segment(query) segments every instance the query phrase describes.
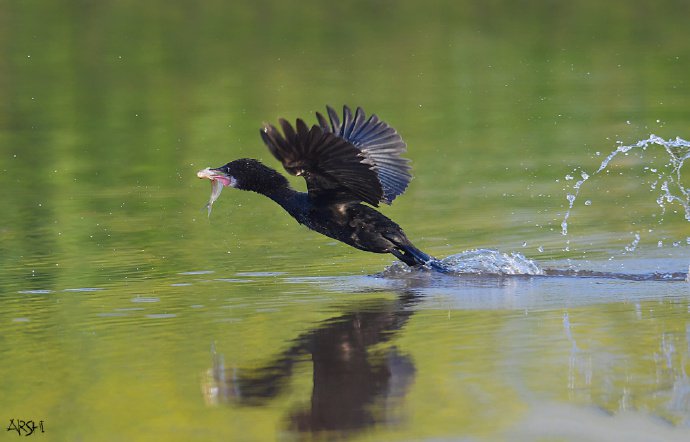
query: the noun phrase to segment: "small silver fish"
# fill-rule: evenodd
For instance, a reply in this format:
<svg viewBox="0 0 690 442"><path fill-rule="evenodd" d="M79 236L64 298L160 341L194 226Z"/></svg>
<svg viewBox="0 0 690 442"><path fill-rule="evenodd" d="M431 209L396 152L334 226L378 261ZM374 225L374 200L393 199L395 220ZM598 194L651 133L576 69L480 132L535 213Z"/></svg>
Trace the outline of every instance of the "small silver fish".
<svg viewBox="0 0 690 442"><path fill-rule="evenodd" d="M197 177L203 179L207 179L211 181L212 187L210 198L208 202L205 207L208 211L208 216L210 216L212 210L212 206L219 197L222 191L226 184L227 178L224 176L219 176L217 170L208 167L204 169L197 172Z"/></svg>

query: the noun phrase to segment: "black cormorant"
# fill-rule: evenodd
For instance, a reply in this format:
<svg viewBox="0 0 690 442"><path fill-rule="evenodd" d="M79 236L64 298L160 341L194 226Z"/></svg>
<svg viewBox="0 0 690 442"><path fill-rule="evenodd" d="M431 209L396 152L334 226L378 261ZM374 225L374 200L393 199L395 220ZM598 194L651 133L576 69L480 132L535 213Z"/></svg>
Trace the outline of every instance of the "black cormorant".
<svg viewBox="0 0 690 442"><path fill-rule="evenodd" d="M279 160L290 174L305 177L308 192L299 192L291 188L285 176L254 159L239 159L217 168L208 168L198 172L197 177L212 180L213 188L208 209L218 197L223 187L228 187L257 192L270 198L281 206L300 223L315 231L359 249L376 253L390 253L410 266L420 265L436 267L434 258L416 248L397 224L370 206L376 207L381 203L391 204L396 197L404 192L411 179L409 161L400 156L406 149L406 144L394 129L374 115L367 118L360 107L354 113L344 105L342 121L332 107L327 107L328 120L317 111L318 124L309 127L299 118L294 127L284 119L279 120L282 133L274 126L265 124L260 133L263 140L275 158Z"/></svg>

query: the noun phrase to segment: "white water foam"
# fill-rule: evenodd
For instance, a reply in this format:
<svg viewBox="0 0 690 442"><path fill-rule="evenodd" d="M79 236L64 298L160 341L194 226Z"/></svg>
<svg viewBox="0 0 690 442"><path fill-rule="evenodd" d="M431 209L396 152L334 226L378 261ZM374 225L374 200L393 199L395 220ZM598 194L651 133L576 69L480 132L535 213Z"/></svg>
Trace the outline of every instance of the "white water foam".
<svg viewBox="0 0 690 442"><path fill-rule="evenodd" d="M434 262L433 269L443 273L452 274L495 275L543 275L545 271L533 261L518 253L505 253L494 250L482 249L475 249L452 255ZM386 276L391 276L418 271L401 262L395 262L382 273Z"/></svg>

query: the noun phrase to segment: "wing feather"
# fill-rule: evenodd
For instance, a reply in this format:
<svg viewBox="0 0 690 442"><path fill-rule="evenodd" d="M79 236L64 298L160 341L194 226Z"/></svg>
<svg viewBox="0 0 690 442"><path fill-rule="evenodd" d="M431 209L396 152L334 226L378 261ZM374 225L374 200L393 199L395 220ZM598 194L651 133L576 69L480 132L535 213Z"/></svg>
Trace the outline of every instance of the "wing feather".
<svg viewBox="0 0 690 442"><path fill-rule="evenodd" d="M330 122L330 128L322 114L317 114L320 127L325 131L330 131L346 140L361 150L367 164L371 165L376 172L384 192L382 202L390 204L394 199L405 191L411 179L409 161L400 156L406 151L406 145L395 129L379 119L376 115L372 115L367 119L362 108L358 107L353 115L349 107L343 106L343 119L341 124L337 112L328 105L327 112ZM399 178L392 180L384 177L391 176L391 172Z"/></svg>
<svg viewBox="0 0 690 442"><path fill-rule="evenodd" d="M362 108L358 107L353 114L349 107L343 106L342 120L334 109L327 105L326 111L327 119L322 113L316 112L317 124L309 128L302 119L298 119L294 128L287 120L279 119L280 130L271 125L265 125L261 132L261 137L271 152L283 165L288 172L305 178L310 197L319 200L336 201L363 201L376 206L381 202L389 204L399 195L403 193L411 180L409 161L401 156L406 150L406 144L395 130L373 114L367 118Z"/></svg>
<svg viewBox="0 0 690 442"><path fill-rule="evenodd" d="M309 129L302 120L297 120L296 129L284 120L279 120L282 132L272 125L266 125L261 132L262 138L271 152L283 165L288 172L305 178L310 197L316 200L332 202L364 201L375 206L383 199L383 190L376 174L369 165L363 163L360 150L347 141L329 132L325 132L318 126L313 126Z"/></svg>

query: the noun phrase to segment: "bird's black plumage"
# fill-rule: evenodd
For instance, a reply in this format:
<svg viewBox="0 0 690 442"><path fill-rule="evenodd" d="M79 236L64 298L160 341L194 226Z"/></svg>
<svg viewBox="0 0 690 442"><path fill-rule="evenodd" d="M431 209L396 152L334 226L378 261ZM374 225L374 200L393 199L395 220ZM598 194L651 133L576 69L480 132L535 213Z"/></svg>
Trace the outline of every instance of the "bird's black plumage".
<svg viewBox="0 0 690 442"><path fill-rule="evenodd" d="M434 259L416 248L397 224L365 203L375 206L382 202L388 204L405 191L411 179L409 161L399 156L406 151L406 144L394 129L374 115L367 118L362 108L357 108L354 114L344 105L342 122L333 108L327 107L328 120L317 112L318 125L309 126L299 118L294 127L284 119L278 120L282 131L271 125L265 125L261 132L261 137L275 158L279 160L290 174L304 177L307 184L307 193L299 192L291 188L285 176L253 159L238 159L216 169L209 169L199 172L199 177L222 181L224 185L264 194L279 204L300 223L320 233L362 250L378 253L390 253L409 265L430 265Z"/></svg>

